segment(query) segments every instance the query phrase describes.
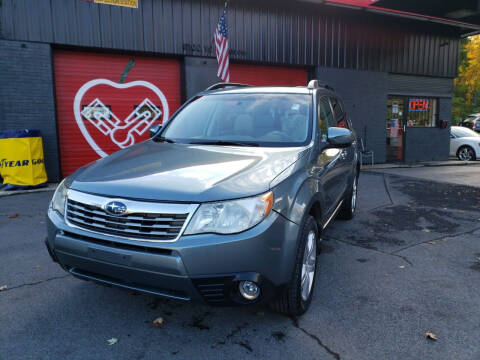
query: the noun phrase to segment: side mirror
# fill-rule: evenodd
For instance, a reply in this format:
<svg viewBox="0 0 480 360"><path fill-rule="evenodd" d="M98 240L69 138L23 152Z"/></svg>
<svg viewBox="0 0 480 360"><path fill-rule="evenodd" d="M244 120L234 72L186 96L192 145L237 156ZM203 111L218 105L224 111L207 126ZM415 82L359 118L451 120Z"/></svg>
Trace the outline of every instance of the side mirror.
<svg viewBox="0 0 480 360"><path fill-rule="evenodd" d="M352 145L353 141L353 134L349 129L337 127L329 127L327 134L327 142L331 147L340 148L344 148Z"/></svg>
<svg viewBox="0 0 480 360"><path fill-rule="evenodd" d="M149 137L151 138L155 137L162 128L162 125L158 124L157 124L150 127L149 132Z"/></svg>

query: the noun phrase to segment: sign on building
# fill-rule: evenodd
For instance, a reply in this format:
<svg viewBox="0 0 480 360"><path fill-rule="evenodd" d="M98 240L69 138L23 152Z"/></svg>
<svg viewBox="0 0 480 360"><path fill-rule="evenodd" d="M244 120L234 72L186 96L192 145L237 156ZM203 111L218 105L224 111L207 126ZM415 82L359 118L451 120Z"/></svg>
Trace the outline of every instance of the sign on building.
<svg viewBox="0 0 480 360"><path fill-rule="evenodd" d="M138 0L94 0L95 3L107 4L112 5L128 7L134 8L138 8Z"/></svg>

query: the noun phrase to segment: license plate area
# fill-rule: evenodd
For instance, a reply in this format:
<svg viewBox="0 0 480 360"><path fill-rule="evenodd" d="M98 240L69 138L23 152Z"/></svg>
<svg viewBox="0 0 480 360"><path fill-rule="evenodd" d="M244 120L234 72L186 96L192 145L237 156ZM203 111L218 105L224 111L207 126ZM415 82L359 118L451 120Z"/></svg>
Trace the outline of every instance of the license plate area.
<svg viewBox="0 0 480 360"><path fill-rule="evenodd" d="M130 266L131 264L131 255L126 255L94 248L88 247L88 257L94 259L106 262L111 263Z"/></svg>

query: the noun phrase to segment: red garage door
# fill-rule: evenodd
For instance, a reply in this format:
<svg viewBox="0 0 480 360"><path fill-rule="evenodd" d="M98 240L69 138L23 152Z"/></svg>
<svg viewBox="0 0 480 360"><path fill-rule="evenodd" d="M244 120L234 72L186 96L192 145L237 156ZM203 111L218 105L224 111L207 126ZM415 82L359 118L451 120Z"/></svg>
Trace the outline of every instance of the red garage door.
<svg viewBox="0 0 480 360"><path fill-rule="evenodd" d="M230 64L230 71L231 77L230 81L244 83L252 85L261 86L275 85L280 86L306 86L308 77L307 70L302 68L295 68L275 66L245 65L247 64Z"/></svg>
<svg viewBox="0 0 480 360"><path fill-rule="evenodd" d="M56 88L58 128L62 171L65 177L81 166L148 138L148 129L154 124L164 122L180 105L180 68L177 60L64 51L57 51L54 55L54 65Z"/></svg>

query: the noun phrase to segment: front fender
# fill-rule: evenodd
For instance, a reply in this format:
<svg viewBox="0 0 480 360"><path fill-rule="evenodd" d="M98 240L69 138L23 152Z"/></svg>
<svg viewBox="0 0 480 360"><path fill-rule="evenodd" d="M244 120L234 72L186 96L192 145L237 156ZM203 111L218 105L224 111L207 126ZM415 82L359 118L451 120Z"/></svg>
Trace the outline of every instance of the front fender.
<svg viewBox="0 0 480 360"><path fill-rule="evenodd" d="M306 213L308 213L313 204L318 201L322 209L325 201L318 181L303 169L294 174L273 189L274 193L274 210L296 224L300 225Z"/></svg>

